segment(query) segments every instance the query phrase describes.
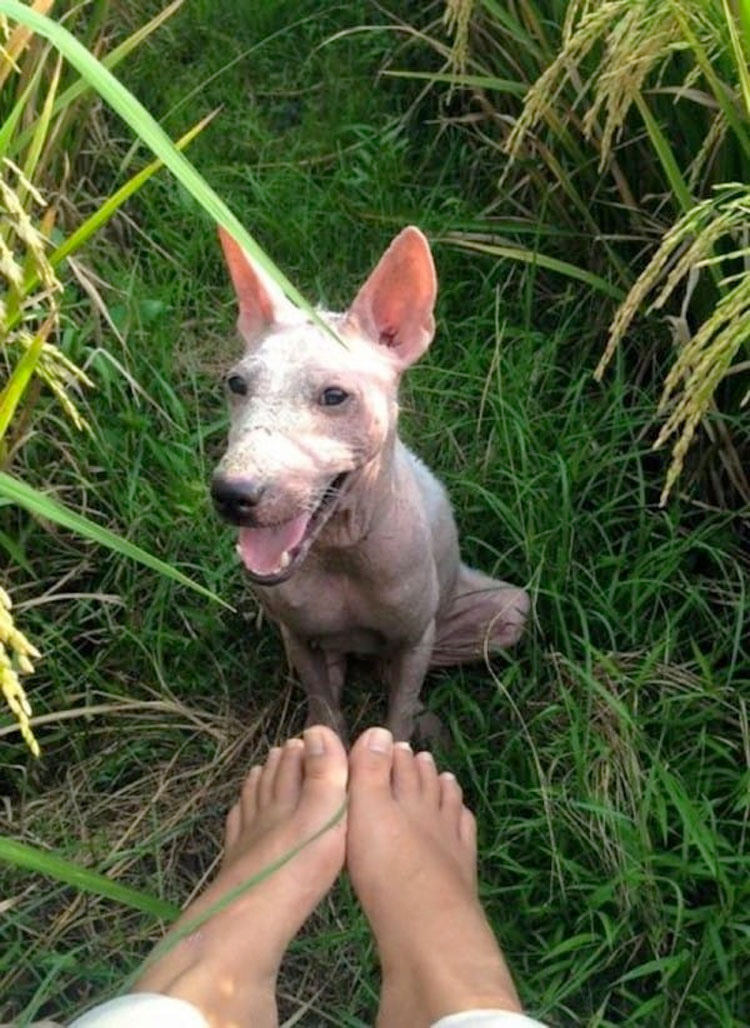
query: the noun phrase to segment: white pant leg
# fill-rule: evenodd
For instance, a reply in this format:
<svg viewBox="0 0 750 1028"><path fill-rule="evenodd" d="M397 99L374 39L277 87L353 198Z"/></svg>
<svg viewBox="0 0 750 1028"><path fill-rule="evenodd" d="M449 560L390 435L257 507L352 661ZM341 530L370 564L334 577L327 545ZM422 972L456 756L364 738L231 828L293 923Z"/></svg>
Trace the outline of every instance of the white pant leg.
<svg viewBox="0 0 750 1028"><path fill-rule="evenodd" d="M196 1008L185 1001L157 994L137 993L117 998L94 1008L75 1021L69 1028L131 1028L135 1025L139 1028L208 1028L207 1022ZM541 1023L516 1012L497 1010L476 1010L449 1015L435 1023L431 1028L545 1028Z"/></svg>
<svg viewBox="0 0 750 1028"><path fill-rule="evenodd" d="M520 1013L500 1010L476 1010L462 1012L444 1017L434 1024L431 1028L546 1028L541 1023Z"/></svg>
<svg viewBox="0 0 750 1028"><path fill-rule="evenodd" d="M75 1021L69 1028L197 1028L209 1028L208 1023L200 1012L191 1004L183 1000L152 993L135 993L119 997L94 1008Z"/></svg>

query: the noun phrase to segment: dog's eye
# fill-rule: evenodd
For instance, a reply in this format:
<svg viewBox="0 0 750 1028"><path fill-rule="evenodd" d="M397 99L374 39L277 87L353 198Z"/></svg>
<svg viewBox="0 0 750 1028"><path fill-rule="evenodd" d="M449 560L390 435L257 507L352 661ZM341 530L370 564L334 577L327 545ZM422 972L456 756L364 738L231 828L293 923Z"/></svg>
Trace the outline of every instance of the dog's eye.
<svg viewBox="0 0 750 1028"><path fill-rule="evenodd" d="M338 406L342 404L348 399L349 395L345 390L337 387L328 387L321 393L319 401L321 406Z"/></svg>
<svg viewBox="0 0 750 1028"><path fill-rule="evenodd" d="M240 375L232 374L226 380L227 388L233 393L239 395L247 395L248 389L247 382Z"/></svg>

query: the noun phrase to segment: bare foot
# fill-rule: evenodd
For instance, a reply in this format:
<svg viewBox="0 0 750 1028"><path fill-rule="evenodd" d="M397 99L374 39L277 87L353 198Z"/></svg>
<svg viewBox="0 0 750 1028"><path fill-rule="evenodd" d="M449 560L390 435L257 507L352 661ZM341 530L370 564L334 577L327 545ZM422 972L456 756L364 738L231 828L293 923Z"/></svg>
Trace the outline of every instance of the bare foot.
<svg viewBox="0 0 750 1028"><path fill-rule="evenodd" d="M278 1024L275 987L279 964L288 944L334 882L343 865L345 852L345 817L338 822L279 869L211 917L205 924L147 967L134 990L161 993L189 1001L200 1010L213 1028L236 1028L252 1023L253 1028L269 1028ZM347 756L339 739L328 729L319 725L305 731L304 740L290 739L283 748L272 748L264 765L251 768L238 802L227 816L224 860L217 878L201 896L186 909L175 928L188 924L243 882L312 837L343 807L347 778Z"/></svg>
<svg viewBox="0 0 750 1028"><path fill-rule="evenodd" d="M375 727L359 738L351 751L347 851L347 865L350 878L375 934L383 973L383 985L377 1024L382 1028L426 1028L441 1017L469 1009L521 1010L513 982L478 900L476 881L476 837L474 816L463 806L460 787L451 773L438 774L430 753L413 754L407 743L394 744L387 730Z"/></svg>

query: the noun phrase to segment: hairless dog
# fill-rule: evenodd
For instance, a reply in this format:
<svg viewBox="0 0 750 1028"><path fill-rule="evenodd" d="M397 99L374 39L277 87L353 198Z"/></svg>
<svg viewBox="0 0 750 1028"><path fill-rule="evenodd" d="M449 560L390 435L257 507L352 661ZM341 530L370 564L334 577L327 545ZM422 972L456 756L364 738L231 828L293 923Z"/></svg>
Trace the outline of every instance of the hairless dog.
<svg viewBox="0 0 750 1028"><path fill-rule="evenodd" d="M288 300L261 267L223 230L220 236L239 306L238 328L246 349L226 377L231 419L227 450L213 476L212 493L219 514L239 527L237 550L264 611L279 624L287 654L308 695L308 723L325 723L345 735L340 702L348 655L362 655L378 663L388 690L388 726L397 739L409 740L421 709L418 697L428 668L461 664L517 642L529 613L529 594L461 563L453 511L443 486L397 436L398 387L401 374L425 352L433 337L437 281L429 245L417 227L407 227L395 238L344 314L319 312L334 333L327 333Z"/></svg>

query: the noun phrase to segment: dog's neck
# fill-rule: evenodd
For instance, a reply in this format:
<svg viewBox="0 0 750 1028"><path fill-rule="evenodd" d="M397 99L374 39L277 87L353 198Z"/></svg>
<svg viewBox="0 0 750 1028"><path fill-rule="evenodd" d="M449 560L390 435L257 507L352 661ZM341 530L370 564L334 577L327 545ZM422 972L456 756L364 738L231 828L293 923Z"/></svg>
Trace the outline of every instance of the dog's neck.
<svg viewBox="0 0 750 1028"><path fill-rule="evenodd" d="M361 467L352 473L339 504L313 546L317 549L340 548L357 546L368 536L374 524L381 523L397 492L397 451L401 444L394 426L377 454Z"/></svg>

